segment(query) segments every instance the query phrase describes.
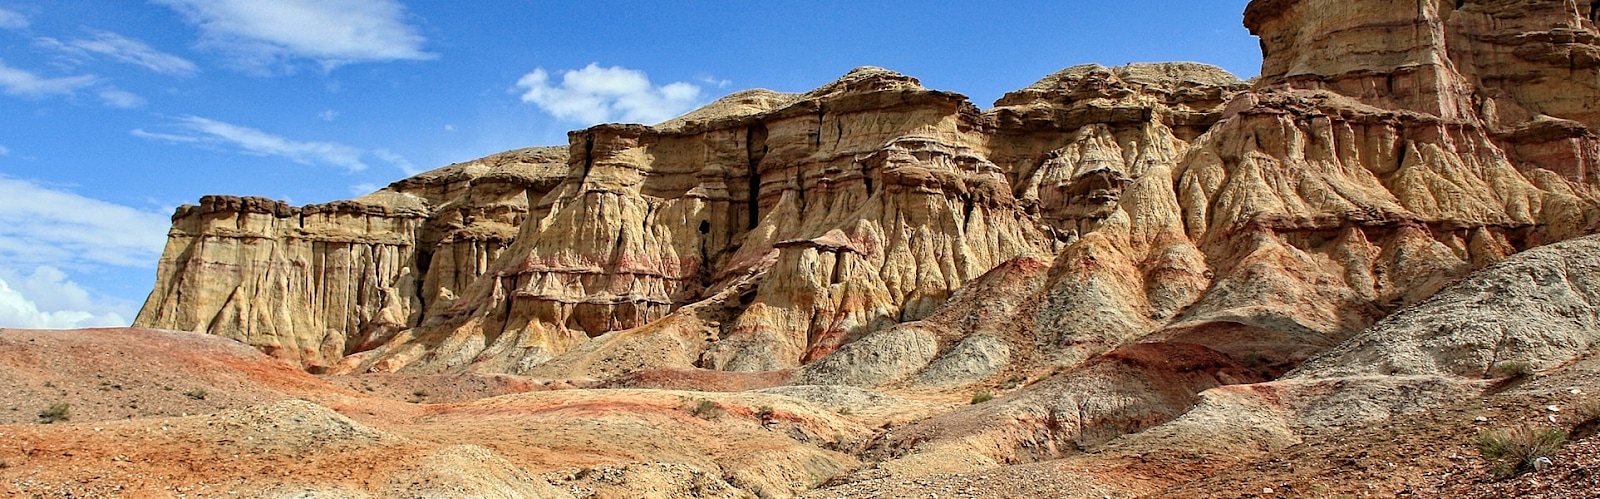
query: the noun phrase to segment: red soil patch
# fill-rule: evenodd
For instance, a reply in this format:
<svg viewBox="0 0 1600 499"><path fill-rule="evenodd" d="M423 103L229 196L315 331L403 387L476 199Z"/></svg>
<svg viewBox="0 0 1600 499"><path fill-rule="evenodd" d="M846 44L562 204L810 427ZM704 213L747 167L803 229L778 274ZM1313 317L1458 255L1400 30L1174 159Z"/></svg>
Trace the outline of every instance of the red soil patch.
<svg viewBox="0 0 1600 499"><path fill-rule="evenodd" d="M758 372L735 372L698 369L654 369L638 371L608 379L594 386L594 388L643 388L722 392L737 392L786 385L793 375L793 370Z"/></svg>

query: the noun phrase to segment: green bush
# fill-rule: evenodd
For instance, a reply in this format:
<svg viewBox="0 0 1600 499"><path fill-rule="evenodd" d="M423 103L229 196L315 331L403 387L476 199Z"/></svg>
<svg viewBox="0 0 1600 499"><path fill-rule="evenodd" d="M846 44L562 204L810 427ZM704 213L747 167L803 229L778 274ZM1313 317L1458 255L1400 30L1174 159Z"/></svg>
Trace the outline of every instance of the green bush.
<svg viewBox="0 0 1600 499"><path fill-rule="evenodd" d="M42 424L51 424L58 421L65 421L70 419L69 408L69 404L65 402L56 402L43 411L37 414Z"/></svg>
<svg viewBox="0 0 1600 499"><path fill-rule="evenodd" d="M1542 457L1548 457L1556 453L1565 442L1568 435L1565 430L1547 427L1537 427L1529 425L1503 430L1491 431L1478 435L1473 442L1481 454L1492 466L1491 470L1497 477L1508 478L1533 470L1534 462Z"/></svg>
<svg viewBox="0 0 1600 499"><path fill-rule="evenodd" d="M1000 383L1001 384L997 387L1002 390L1008 390L1020 386L1028 381L1028 377L1021 375L1014 375Z"/></svg>
<svg viewBox="0 0 1600 499"><path fill-rule="evenodd" d="M696 404L689 408L686 412L698 418L709 420L718 418L723 414L723 410L718 405L711 401L702 399Z"/></svg>
<svg viewBox="0 0 1600 499"><path fill-rule="evenodd" d="M993 394L987 391L979 391L973 395L971 400L971 404L977 404L981 403L986 402L994 398Z"/></svg>
<svg viewBox="0 0 1600 499"><path fill-rule="evenodd" d="M1530 363L1522 361L1510 361L1500 363L1494 366L1494 371L1507 378L1520 378L1528 376L1532 374L1534 370Z"/></svg>

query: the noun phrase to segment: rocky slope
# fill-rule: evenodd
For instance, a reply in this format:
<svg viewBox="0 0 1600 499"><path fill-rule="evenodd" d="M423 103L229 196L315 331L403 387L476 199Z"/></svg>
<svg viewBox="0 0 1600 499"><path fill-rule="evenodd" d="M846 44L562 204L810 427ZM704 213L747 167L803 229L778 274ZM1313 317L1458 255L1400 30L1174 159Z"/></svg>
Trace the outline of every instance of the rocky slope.
<svg viewBox="0 0 1600 499"><path fill-rule="evenodd" d="M209 197L178 210L157 284L136 325L226 335L312 372L463 386L450 376L508 374L628 391L540 397L598 397L657 425L663 388L715 391L729 404L769 404L779 394L855 411L881 401L917 418L877 412L840 423L811 408L806 432L841 431L846 438L795 437L800 454L765 476L758 451L736 465L704 457L665 458L697 469L754 470L703 483L683 469L641 467L558 481L626 496L618 484L673 475L704 493L724 484L779 497L825 484L838 494L939 492L901 479L920 476L939 486L1044 473L1065 489L1018 488L1010 494L1194 495L1287 477L1243 471L1282 451L1308 463L1340 453L1339 439L1392 443L1397 436L1369 426L1398 421L1421 429L1416 441L1459 437L1441 428L1479 411L1513 414L1524 400L1581 401L1556 381L1513 388L1489 381L1503 364L1520 364L1576 388L1593 386L1593 237L1600 224L1600 114L1600 14L1587 0L1422 0L1402 5L1376 0L1254 0L1244 12L1244 25L1261 39L1263 72L1248 84L1214 67L1191 63L1074 66L1001 98L987 111L893 71L865 67L804 94L744 90L660 125L607 124L572 132L567 147L523 149L430 171L354 200L298 208L256 198ZM495 415L546 407L512 396L476 404ZM1417 468L1431 473L1455 465L1434 459ZM1434 491L1471 488L1428 478ZM1426 480L1405 474L1389 493Z"/></svg>
<svg viewBox="0 0 1600 499"><path fill-rule="evenodd" d="M869 384L916 379L934 384L981 381L1005 368L1067 368L1132 340L1202 343L1231 359L1280 372L1470 271L1523 249L1586 233L1597 219L1594 169L1600 153L1583 100L1552 96L1593 95L1590 59L1593 22L1561 3L1419 2L1415 9L1394 9L1382 2L1258 2L1249 6L1244 21L1263 40L1264 72L1252 87L1213 67L1183 63L1072 67L1005 96L989 111L890 71L864 67L804 95L747 90L657 126L603 125L572 133L569 147L514 151L429 172L352 201L295 208L263 200L213 197L179 211L157 286L136 324L230 336L312 369L428 373L468 371L607 377L653 368L771 371L813 364L848 346L832 363L880 372L853 359L899 352ZM951 310L950 297L983 275L1024 281L998 310ZM985 357L959 380L939 373L973 355ZM1004 316L1002 323L978 325L960 313ZM810 381L829 381L822 364Z"/></svg>

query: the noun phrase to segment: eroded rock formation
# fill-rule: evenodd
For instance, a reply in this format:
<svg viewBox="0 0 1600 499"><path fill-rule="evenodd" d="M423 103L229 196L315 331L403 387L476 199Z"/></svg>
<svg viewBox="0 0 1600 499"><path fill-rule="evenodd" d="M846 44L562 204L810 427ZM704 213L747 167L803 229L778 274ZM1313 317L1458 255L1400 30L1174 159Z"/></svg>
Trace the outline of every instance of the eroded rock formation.
<svg viewBox="0 0 1600 499"><path fill-rule="evenodd" d="M1600 39L1587 1L1422 1L1402 8L1374 0L1257 0L1245 12L1245 25L1262 40L1262 76L1249 85L1215 67L1189 63L1077 66L1060 71L981 110L957 94L926 89L912 77L865 67L803 95L747 90L655 126L608 124L570 133L568 147L514 151L425 173L352 201L296 208L263 200L213 197L178 212L158 283L136 324L232 336L301 365L342 371L487 372L606 378L648 369L793 370L794 382L940 389L1059 371L1071 376L1146 380L1097 390L1147 401L1139 413L1100 414L1059 400L1021 411L1041 418L1070 405L1086 420L1116 420L1116 432L1058 438L1080 446L1170 419L1210 386L1271 379L1451 282L1517 251L1589 233L1600 219L1596 98L1600 96ZM1165 380L1144 360L1164 355L1193 360L1181 383L1146 389Z"/></svg>
<svg viewBox="0 0 1600 499"><path fill-rule="evenodd" d="M528 199L541 197L565 175L566 148L534 148L512 151L427 172L355 200L300 207L260 198L208 196L197 206L182 206L176 213L154 289L135 322L170 329L205 332L230 337L255 346L276 357L309 368L328 367L350 354L379 346L397 332L419 323L427 304L449 303L509 245L528 213Z"/></svg>

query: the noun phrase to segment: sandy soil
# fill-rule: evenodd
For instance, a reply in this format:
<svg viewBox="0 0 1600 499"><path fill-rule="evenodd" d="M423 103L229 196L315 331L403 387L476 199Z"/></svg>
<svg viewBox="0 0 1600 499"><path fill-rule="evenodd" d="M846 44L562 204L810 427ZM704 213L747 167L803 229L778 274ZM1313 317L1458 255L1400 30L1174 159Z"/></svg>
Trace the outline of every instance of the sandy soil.
<svg viewBox="0 0 1600 499"><path fill-rule="evenodd" d="M980 464L961 471L914 470L870 450L918 421L956 406L910 393L882 394L837 387L790 387L737 392L628 388L576 388L561 382L483 375L404 375L312 376L228 340L203 335L135 329L32 331L0 329L0 426L0 495L19 497L611 497L1231 497L1592 497L1600 495L1600 443L1583 407L1600 407L1600 361L1585 360L1512 382L1489 384L1482 395L1384 424L1304 433L1299 444L1266 452L1218 438L1187 448L1142 448L1124 442L1041 462ZM1470 441L1481 432L1524 424L1575 428L1575 442L1553 457L1551 468L1505 481L1494 478ZM652 373L617 385L710 382L714 390L770 383L764 378L687 376L675 382L668 373ZM67 418L46 425L38 414L57 401L69 403Z"/></svg>

